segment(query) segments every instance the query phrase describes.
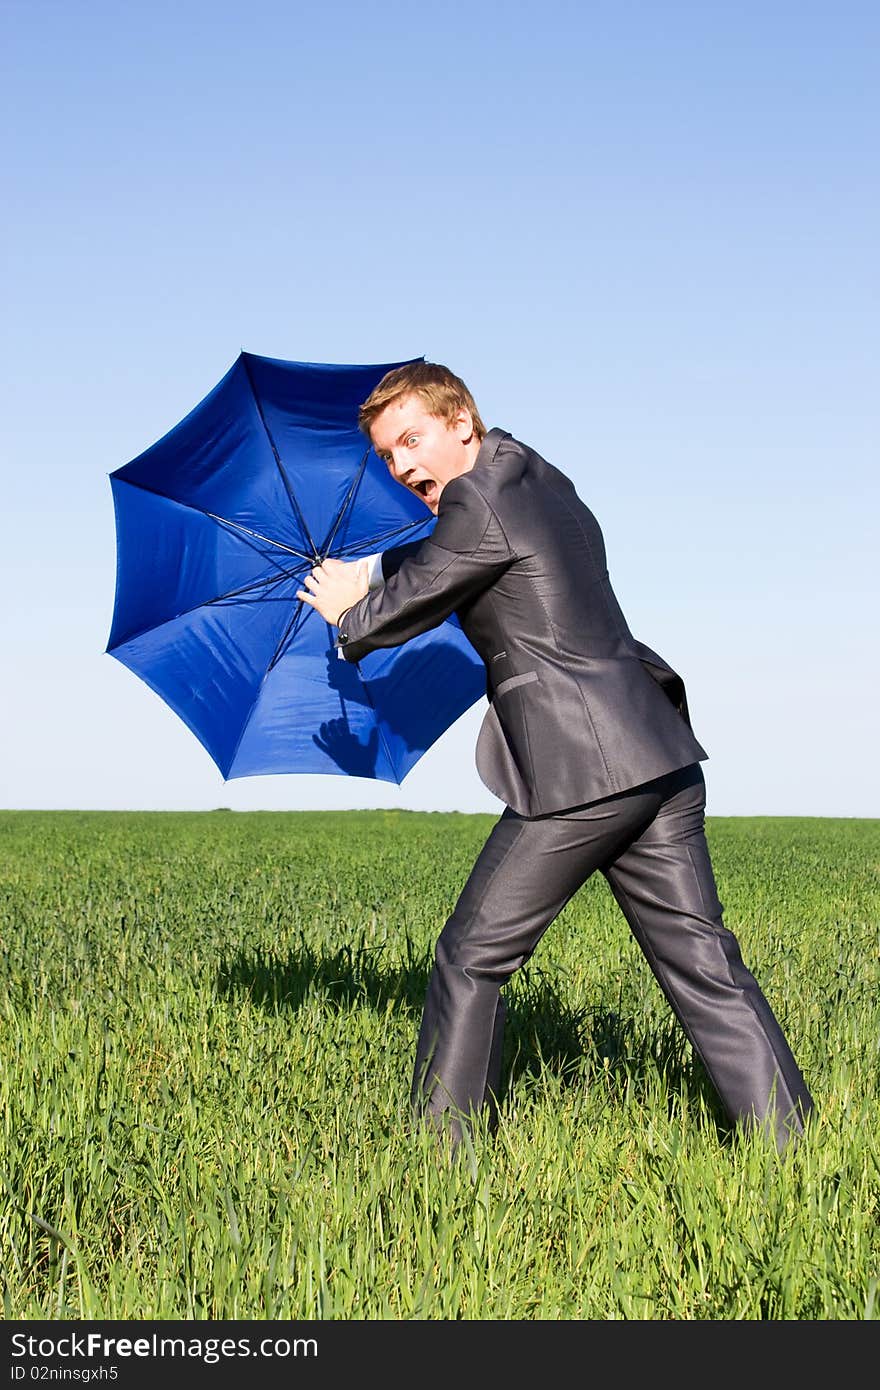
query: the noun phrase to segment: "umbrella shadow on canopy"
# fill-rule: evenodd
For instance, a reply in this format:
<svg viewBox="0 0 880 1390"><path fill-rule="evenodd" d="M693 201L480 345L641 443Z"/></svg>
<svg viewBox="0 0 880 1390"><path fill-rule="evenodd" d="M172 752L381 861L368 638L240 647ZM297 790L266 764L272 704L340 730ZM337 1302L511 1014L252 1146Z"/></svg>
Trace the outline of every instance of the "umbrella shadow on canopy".
<svg viewBox="0 0 880 1390"><path fill-rule="evenodd" d="M436 724L436 692L425 687L419 699L420 679L424 680L424 661L422 655L408 654L405 648L399 653L391 674L374 677L367 687L362 680L355 665L339 658L335 650L327 655L327 683L339 696L341 712L339 716L322 722L317 733L312 734L313 743L346 775L373 779L377 777L381 751L387 756L387 736L376 722L349 717L350 704L373 710L373 700L378 708L393 706L395 710L393 737L402 744L407 753L429 747ZM431 650L450 690L465 688L472 679L473 663L458 646L436 639ZM397 698L397 691L410 691L406 699Z"/></svg>

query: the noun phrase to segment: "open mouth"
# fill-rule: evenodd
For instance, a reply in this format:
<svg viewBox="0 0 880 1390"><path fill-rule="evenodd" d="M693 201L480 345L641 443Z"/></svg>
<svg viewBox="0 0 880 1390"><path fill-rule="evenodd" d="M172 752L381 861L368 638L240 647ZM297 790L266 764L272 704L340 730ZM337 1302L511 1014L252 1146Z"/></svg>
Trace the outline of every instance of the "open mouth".
<svg viewBox="0 0 880 1390"><path fill-rule="evenodd" d="M417 482L413 485L414 489L421 498L430 506L437 499L438 488L436 482L432 479L424 479Z"/></svg>

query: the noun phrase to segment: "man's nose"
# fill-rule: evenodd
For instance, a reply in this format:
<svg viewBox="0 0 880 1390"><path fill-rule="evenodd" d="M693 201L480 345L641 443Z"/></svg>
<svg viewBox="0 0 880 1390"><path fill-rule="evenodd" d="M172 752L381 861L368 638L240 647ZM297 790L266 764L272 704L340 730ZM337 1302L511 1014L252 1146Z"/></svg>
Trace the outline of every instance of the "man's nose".
<svg viewBox="0 0 880 1390"><path fill-rule="evenodd" d="M396 481L403 482L408 471L405 456L396 454L392 451L389 461L389 466L393 476Z"/></svg>

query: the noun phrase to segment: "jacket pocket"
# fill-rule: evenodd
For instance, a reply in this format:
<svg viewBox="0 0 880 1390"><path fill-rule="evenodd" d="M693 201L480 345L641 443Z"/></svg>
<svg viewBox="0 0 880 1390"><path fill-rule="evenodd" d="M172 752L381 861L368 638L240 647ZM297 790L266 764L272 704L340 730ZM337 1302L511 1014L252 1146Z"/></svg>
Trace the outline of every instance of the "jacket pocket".
<svg viewBox="0 0 880 1390"><path fill-rule="evenodd" d="M500 682L495 688L494 695L498 697L519 686L540 680L537 671L531 671L523 674L511 677Z"/></svg>

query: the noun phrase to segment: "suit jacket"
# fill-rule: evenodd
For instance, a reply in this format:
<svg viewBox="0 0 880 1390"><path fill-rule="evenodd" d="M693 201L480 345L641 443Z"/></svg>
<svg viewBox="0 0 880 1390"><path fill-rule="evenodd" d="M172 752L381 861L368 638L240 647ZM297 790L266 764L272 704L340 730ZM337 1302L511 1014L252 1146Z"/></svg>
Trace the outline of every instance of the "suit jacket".
<svg viewBox="0 0 880 1390"><path fill-rule="evenodd" d="M683 681L660 656L634 639L611 587L601 527L564 474L502 429L492 429L485 437L472 470L445 484L431 537L382 553L383 583L343 615L338 642L344 658L354 662L375 648L397 646L456 613L464 631L486 666L488 708L477 743L476 762L482 781L495 795L525 817L552 813L619 793L708 756L692 732Z"/></svg>

